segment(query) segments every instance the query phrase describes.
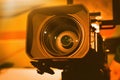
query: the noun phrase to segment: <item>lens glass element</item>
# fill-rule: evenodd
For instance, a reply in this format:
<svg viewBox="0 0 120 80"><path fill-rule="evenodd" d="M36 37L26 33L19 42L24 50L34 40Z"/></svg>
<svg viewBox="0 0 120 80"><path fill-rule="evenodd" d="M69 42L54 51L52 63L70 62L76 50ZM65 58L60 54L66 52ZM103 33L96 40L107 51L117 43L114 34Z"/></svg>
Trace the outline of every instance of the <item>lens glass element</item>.
<svg viewBox="0 0 120 80"><path fill-rule="evenodd" d="M66 35L62 37L61 40L62 46L67 49L71 48L72 47L74 43L73 44L73 40L70 36Z"/></svg>
<svg viewBox="0 0 120 80"><path fill-rule="evenodd" d="M82 40L82 29L80 24L76 19L71 16L66 15L64 16L55 16L51 18L46 22L44 24L46 25L43 25L41 30L40 33L40 38L39 36L40 42L42 44L39 44L43 46L42 47L50 54L54 56L67 56L72 54L80 47Z"/></svg>

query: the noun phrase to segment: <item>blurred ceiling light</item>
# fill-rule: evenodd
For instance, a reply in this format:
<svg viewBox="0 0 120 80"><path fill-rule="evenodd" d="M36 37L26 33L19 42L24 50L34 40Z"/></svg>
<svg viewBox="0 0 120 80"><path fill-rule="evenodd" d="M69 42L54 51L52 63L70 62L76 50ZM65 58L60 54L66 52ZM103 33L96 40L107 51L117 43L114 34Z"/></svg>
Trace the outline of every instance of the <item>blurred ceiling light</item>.
<svg viewBox="0 0 120 80"><path fill-rule="evenodd" d="M51 0L53 1L47 0L4 0L0 1L0 18L3 17L4 18L5 17L9 17L16 16L30 10L40 7L46 5L44 6L53 5L58 5L63 4L67 1L65 0Z"/></svg>
<svg viewBox="0 0 120 80"><path fill-rule="evenodd" d="M43 6L44 1L42 0L35 0L37 1L31 0L5 0L1 2L0 3L0 10L1 8L0 13L0 18L3 17L7 17L16 16L25 12L33 8L40 7L42 4Z"/></svg>

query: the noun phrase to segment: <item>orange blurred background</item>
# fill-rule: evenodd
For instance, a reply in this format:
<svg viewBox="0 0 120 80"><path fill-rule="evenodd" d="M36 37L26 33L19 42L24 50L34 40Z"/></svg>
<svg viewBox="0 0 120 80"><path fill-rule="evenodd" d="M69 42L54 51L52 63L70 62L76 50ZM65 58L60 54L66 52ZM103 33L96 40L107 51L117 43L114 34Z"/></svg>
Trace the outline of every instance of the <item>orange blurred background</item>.
<svg viewBox="0 0 120 80"><path fill-rule="evenodd" d="M31 67L31 64L29 62L30 60L27 55L25 51L26 37L26 33L27 17L31 10L37 7L41 7L52 6L66 5L66 0L1 0L0 3L0 10L1 8L0 15L0 57L0 64L4 63L5 62L10 62L14 63L14 67ZM113 0L79 0L74 0L74 4L81 4L81 3L87 7L90 12L101 12L102 16L102 19L106 20L111 19L112 19L112 5L111 1ZM118 27L115 28L111 30L101 30L101 34L105 39L107 38L116 37L120 36L120 31L119 33L120 28Z"/></svg>

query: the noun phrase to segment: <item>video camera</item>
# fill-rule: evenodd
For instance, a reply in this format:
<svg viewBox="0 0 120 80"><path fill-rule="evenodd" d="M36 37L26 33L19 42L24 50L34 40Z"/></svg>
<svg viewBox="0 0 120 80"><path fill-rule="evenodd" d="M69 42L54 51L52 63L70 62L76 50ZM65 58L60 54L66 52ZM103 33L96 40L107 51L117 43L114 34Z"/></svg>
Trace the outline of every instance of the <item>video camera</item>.
<svg viewBox="0 0 120 80"><path fill-rule="evenodd" d="M71 4L69 5L51 7L39 8L34 10L30 13L28 17L27 38L26 47L26 51L28 55L33 61L31 61L32 65L37 68L38 73L42 74L45 72L47 72L51 74L55 74L54 73L50 68L51 67L59 68L64 70L62 74L63 78L62 80L109 80L109 70L107 67L107 53L106 55L103 49L104 48L103 44L103 40L100 34L101 22L100 20L96 19L96 16L100 16L100 13L91 13L91 15L84 5L78 4L80 5L75 5Z"/></svg>
<svg viewBox="0 0 120 80"><path fill-rule="evenodd" d="M28 26L27 43L27 51L29 56L34 59L54 59L79 58L83 58L87 53L89 49L90 45L90 33L89 14L85 7L81 5L70 5L65 6L51 7L39 9L34 10L29 16L28 22Z"/></svg>

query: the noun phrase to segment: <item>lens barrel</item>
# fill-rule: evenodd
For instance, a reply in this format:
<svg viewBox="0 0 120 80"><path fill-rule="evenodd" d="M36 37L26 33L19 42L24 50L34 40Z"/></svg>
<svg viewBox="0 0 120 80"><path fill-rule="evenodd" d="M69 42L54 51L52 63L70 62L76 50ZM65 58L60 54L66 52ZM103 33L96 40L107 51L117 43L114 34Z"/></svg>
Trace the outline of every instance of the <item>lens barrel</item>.
<svg viewBox="0 0 120 80"><path fill-rule="evenodd" d="M63 16L55 16L51 18L47 21L45 25L43 25L42 30L40 33L40 36L39 36L41 44L43 44L43 48L47 50L47 52L54 56L66 56L71 54L80 46L82 38L82 31L80 26L81 26L76 19L71 16L65 15Z"/></svg>

